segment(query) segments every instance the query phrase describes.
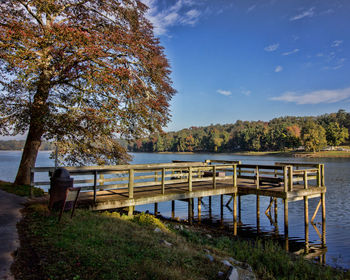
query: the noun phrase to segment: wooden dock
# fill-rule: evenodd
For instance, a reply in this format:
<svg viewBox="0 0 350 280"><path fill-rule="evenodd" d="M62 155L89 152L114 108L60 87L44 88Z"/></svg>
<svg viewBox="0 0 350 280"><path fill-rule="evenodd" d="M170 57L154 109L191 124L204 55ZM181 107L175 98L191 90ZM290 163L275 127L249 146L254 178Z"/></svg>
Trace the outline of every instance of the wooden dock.
<svg viewBox="0 0 350 280"><path fill-rule="evenodd" d="M308 245L309 233L309 224L313 222L320 207L322 206L322 244L325 244L325 197L326 189L324 177L324 164L288 163L278 162L273 165L261 165L243 164L237 161L221 161L207 160L203 162L184 162L178 161L170 163L87 167L66 167L74 179L74 186L80 186L82 191L79 199L80 203L87 205L91 210L107 210L127 207L129 214L133 215L135 205L154 204L155 214L157 214L158 202L172 201L172 212L174 212L174 200L188 200L188 220L191 224L194 216L193 200L198 198L198 216L200 220L201 198L221 195L221 205L224 195L230 195L232 203L234 234L237 234L237 202L240 209L240 196L245 195L256 195L256 204L257 226L259 228L260 206L260 196L266 196L271 197L271 202L265 213L274 207L277 212L277 198L282 199L284 206L284 232L288 241L288 203L299 200L304 200L305 241ZM32 185L40 187L51 185L49 181L39 181L35 179L38 173L52 174L55 168L43 167L32 168ZM319 203L310 221L308 202L309 198L319 198Z"/></svg>

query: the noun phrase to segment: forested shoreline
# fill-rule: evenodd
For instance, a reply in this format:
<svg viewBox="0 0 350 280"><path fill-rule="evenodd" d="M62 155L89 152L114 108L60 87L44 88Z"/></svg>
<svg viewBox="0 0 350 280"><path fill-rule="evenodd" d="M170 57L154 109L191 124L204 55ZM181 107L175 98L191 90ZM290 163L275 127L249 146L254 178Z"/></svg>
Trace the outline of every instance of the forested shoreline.
<svg viewBox="0 0 350 280"><path fill-rule="evenodd" d="M22 150L24 146L25 142L25 140L0 140L0 150ZM54 148L54 143L44 142L41 144L40 150L53 150Z"/></svg>
<svg viewBox="0 0 350 280"><path fill-rule="evenodd" d="M294 149L304 149L307 151L318 151L328 146L337 146L347 143L349 137L350 121L350 113L340 109L337 113L326 114L314 117L300 117L290 116L275 118L268 122L262 121L243 121L239 120L232 124L219 124L202 127L192 127L175 132L170 132L162 134L157 133L148 137L129 142L128 147L128 151L139 152L225 152L248 151L284 151Z"/></svg>

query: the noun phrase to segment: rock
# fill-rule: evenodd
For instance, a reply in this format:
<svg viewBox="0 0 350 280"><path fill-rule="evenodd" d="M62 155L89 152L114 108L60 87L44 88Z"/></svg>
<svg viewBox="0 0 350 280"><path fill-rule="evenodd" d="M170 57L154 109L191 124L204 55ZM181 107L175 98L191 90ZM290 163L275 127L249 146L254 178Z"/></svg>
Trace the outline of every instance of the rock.
<svg viewBox="0 0 350 280"><path fill-rule="evenodd" d="M229 267L233 265L227 260L223 260L221 261L225 266L229 266Z"/></svg>
<svg viewBox="0 0 350 280"><path fill-rule="evenodd" d="M205 255L207 259L211 262L215 261L214 260L214 257L209 254L207 254Z"/></svg>
<svg viewBox="0 0 350 280"><path fill-rule="evenodd" d="M240 279L238 271L236 267L231 266L227 274L227 275L226 279L231 280L240 280L241 278Z"/></svg>
<svg viewBox="0 0 350 280"><path fill-rule="evenodd" d="M167 240L162 240L161 243L166 246L168 247L172 247L173 244L169 242L165 241Z"/></svg>
<svg viewBox="0 0 350 280"><path fill-rule="evenodd" d="M224 276L224 272L220 271L218 273L218 277L220 277Z"/></svg>
<svg viewBox="0 0 350 280"><path fill-rule="evenodd" d="M212 239L212 236L210 234L206 234L206 237L210 239Z"/></svg>
<svg viewBox="0 0 350 280"><path fill-rule="evenodd" d="M154 229L154 232L158 233L161 232L161 229L157 227Z"/></svg>

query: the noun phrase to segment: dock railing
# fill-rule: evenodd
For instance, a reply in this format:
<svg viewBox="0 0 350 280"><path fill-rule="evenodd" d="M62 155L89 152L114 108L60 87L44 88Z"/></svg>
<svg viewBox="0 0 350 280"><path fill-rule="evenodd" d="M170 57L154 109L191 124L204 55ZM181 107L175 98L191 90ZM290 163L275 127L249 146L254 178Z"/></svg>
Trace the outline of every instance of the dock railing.
<svg viewBox="0 0 350 280"><path fill-rule="evenodd" d="M237 169L235 164L231 165L226 164L209 166L205 163L201 162L192 162L190 163L176 163L136 165L81 167L66 167L70 174L74 179L74 185L81 187L82 191L93 191L93 200L96 201L97 193L99 191L122 189L128 189L128 198L133 199L135 190L140 187L149 187L153 189L159 188L162 194L165 194L167 185L184 184L188 184L188 191L191 192L193 188L193 183L200 182L211 183L214 190L218 182L229 179L234 187L237 186ZM50 181L34 181L35 173L46 173L51 174L55 171L54 167L36 167L31 170L32 181L31 185L41 187L50 185ZM211 176L205 176L206 172L211 172ZM219 172L224 172L224 176L218 176Z"/></svg>
<svg viewBox="0 0 350 280"><path fill-rule="evenodd" d="M305 190L311 186L324 187L324 164L286 163L277 163L274 165L265 165L239 164L233 161L208 160L204 162L183 162L148 164L122 165L112 166L74 167L66 167L70 174L74 179L74 186L81 187L82 191L93 191L93 199L96 203L97 191L103 191L123 189L128 190L128 197L132 199L137 188L143 188L148 187L153 190L160 190L161 194L165 194L167 187L175 186L178 184L184 184L188 187L186 191L192 192L194 184L200 182L211 185L213 189L217 188L219 183L224 182L236 188L239 180L252 180L257 189L262 188L266 183L271 187L283 187L283 192L293 191L295 185L300 185L303 181ZM36 167L31 170L31 185L39 187L50 187L50 181L35 181L35 174L40 173L53 174L55 167Z"/></svg>

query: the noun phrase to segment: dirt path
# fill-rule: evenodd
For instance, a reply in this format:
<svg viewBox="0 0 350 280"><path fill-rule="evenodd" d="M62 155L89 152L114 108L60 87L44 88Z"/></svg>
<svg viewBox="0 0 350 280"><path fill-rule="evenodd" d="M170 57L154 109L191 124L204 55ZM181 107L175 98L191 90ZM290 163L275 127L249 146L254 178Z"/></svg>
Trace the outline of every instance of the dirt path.
<svg viewBox="0 0 350 280"><path fill-rule="evenodd" d="M10 272L10 267L13 261L13 252L18 248L19 244L18 235L16 226L17 222L21 219L20 209L23 208L23 204L26 200L26 198L20 197L0 190L0 280L7 279L14 279Z"/></svg>

